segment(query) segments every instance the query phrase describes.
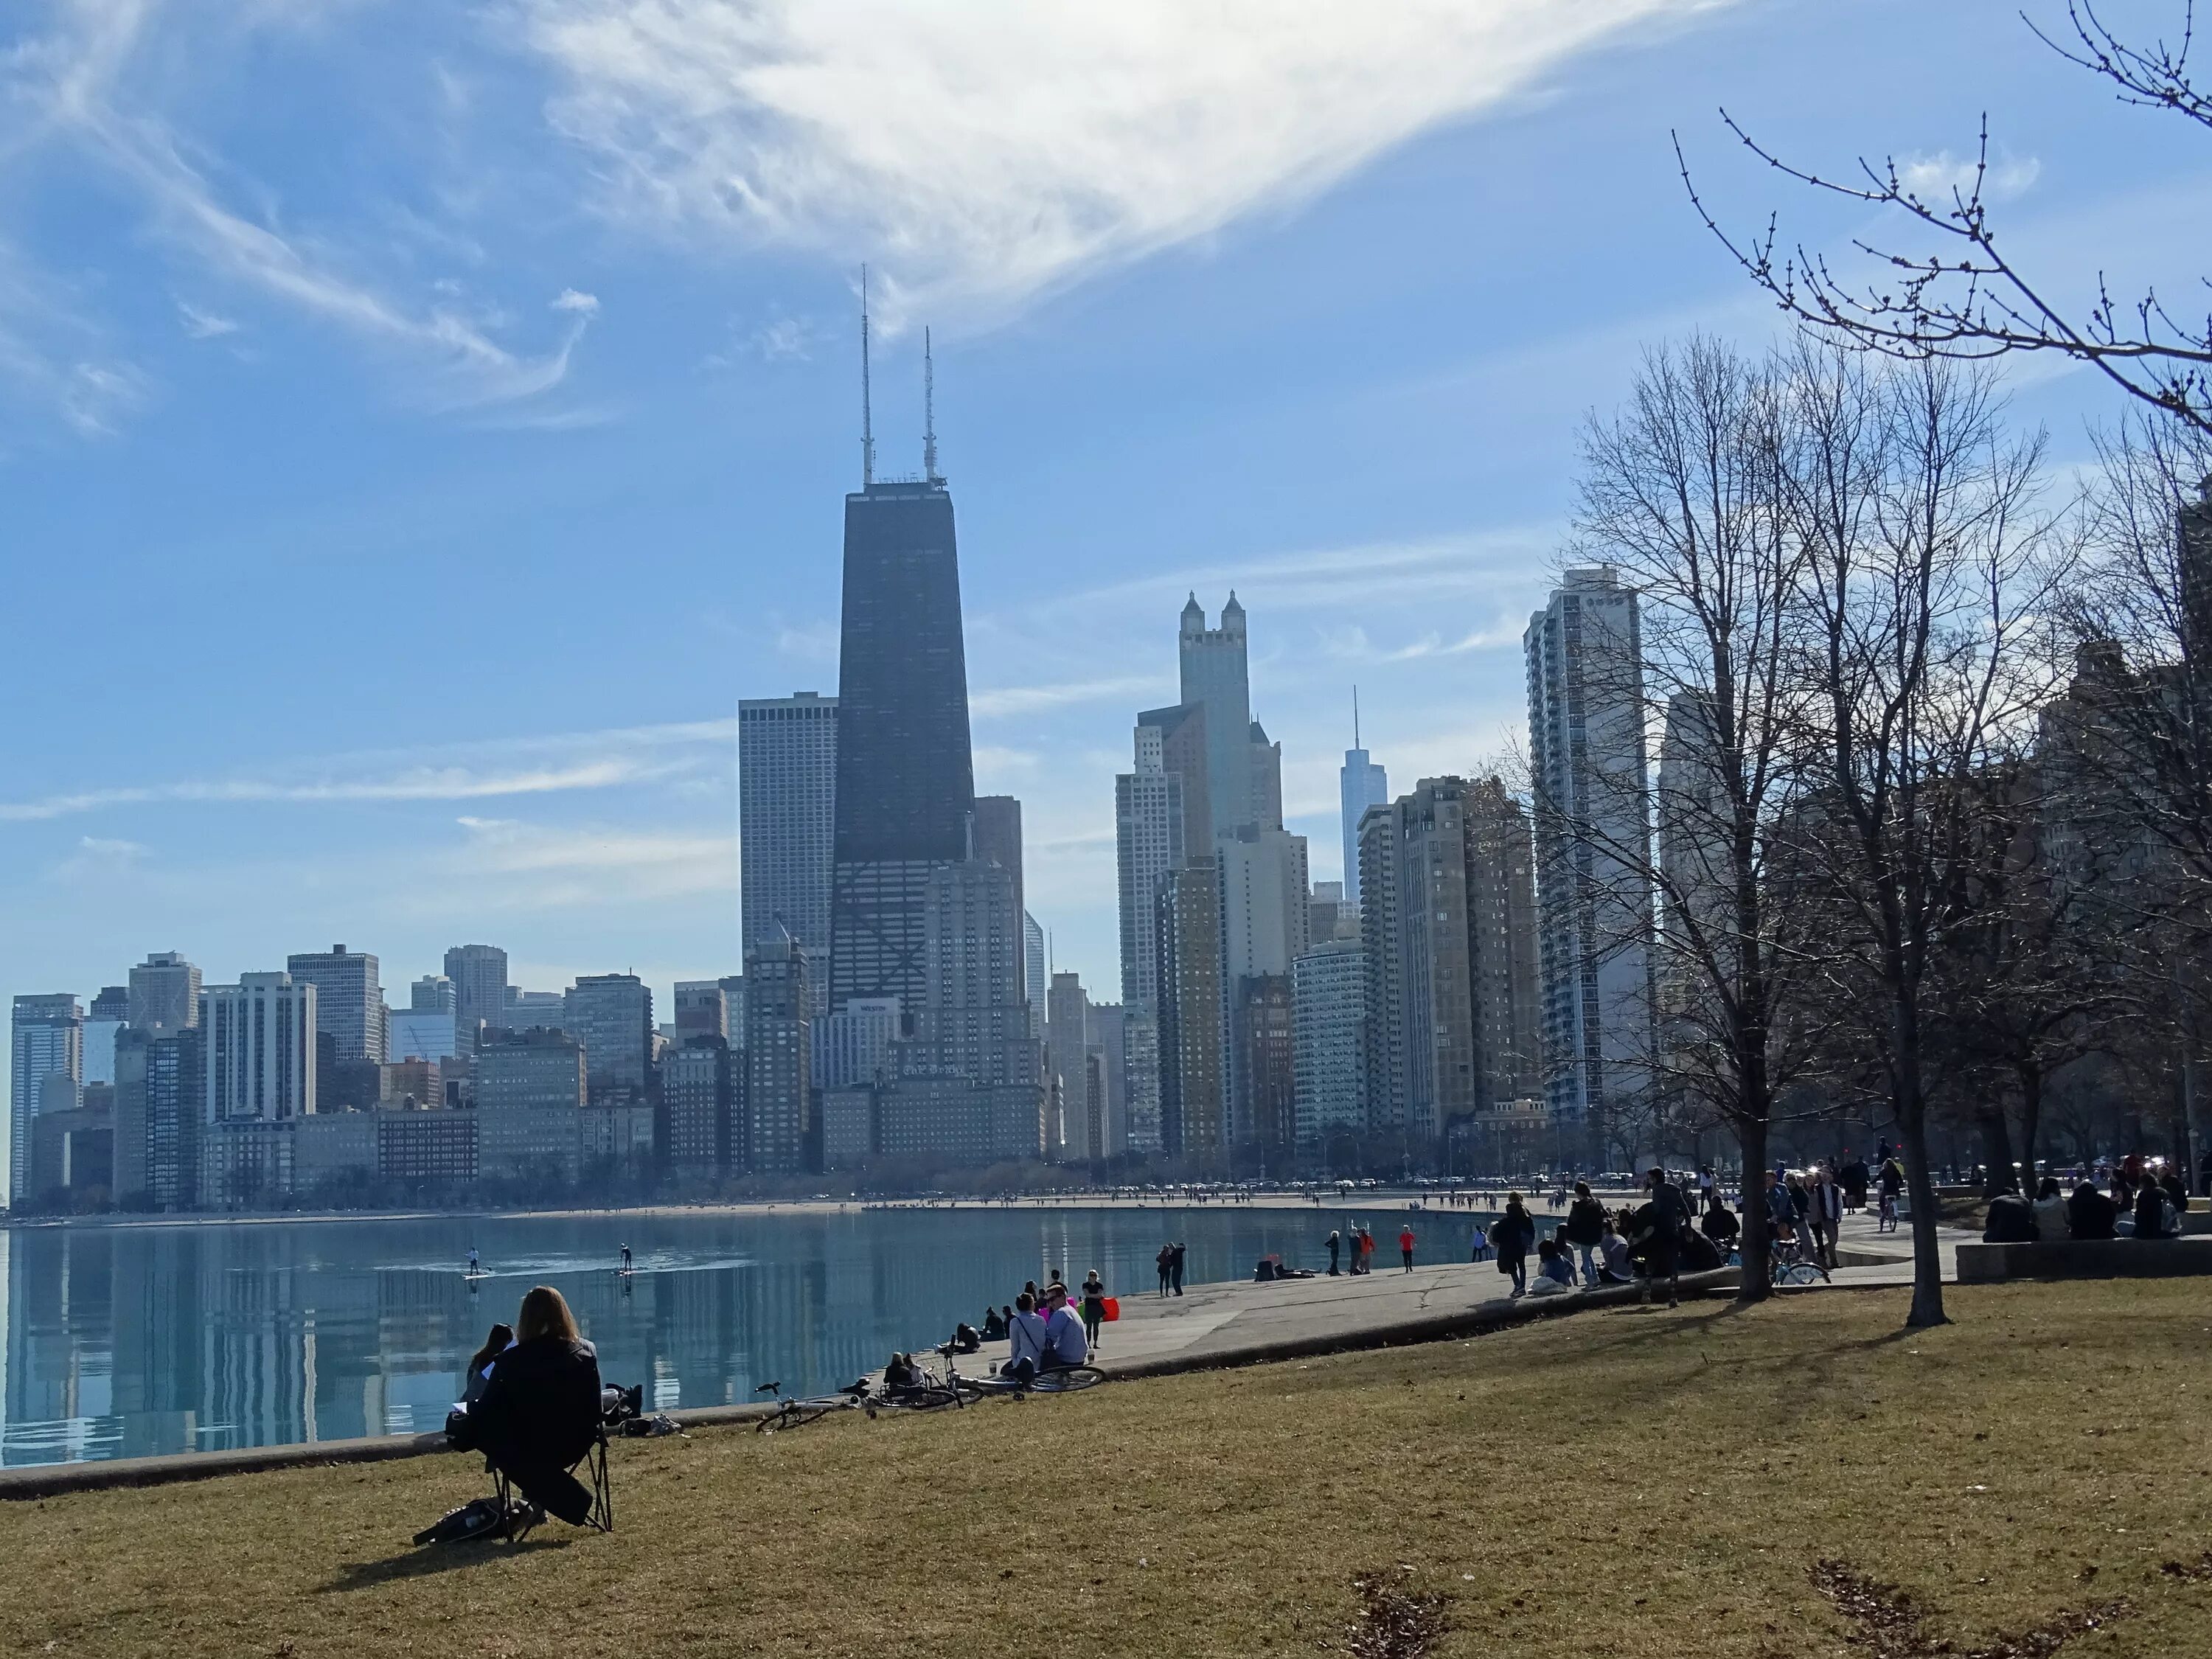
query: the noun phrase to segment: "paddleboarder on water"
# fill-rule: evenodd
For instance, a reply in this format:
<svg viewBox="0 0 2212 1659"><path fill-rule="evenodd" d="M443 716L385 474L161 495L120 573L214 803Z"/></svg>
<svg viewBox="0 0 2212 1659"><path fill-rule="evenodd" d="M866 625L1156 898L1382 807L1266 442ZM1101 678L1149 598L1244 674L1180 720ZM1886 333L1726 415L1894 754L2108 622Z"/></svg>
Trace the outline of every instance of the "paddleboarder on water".
<svg viewBox="0 0 2212 1659"><path fill-rule="evenodd" d="M473 1246L468 1250L467 1273L472 1276L481 1273L478 1250Z"/></svg>
<svg viewBox="0 0 2212 1659"><path fill-rule="evenodd" d="M632 1272L632 1253L630 1248L625 1243L620 1245L621 1272L627 1273Z"/></svg>

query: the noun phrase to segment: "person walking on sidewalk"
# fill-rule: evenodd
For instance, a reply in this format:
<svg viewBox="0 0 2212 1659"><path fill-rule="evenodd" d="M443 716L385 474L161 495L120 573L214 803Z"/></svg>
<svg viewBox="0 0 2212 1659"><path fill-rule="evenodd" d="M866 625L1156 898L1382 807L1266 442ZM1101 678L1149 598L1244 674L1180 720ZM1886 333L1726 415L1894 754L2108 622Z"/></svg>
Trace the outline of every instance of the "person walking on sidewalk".
<svg viewBox="0 0 2212 1659"><path fill-rule="evenodd" d="M1404 1271L1408 1273L1413 1271L1416 1237L1408 1224L1404 1224L1398 1239L1404 1266Z"/></svg>
<svg viewBox="0 0 2212 1659"><path fill-rule="evenodd" d="M1564 1227L1566 1241L1578 1250L1583 1283L1595 1284L1597 1274L1597 1265L1595 1257L1605 1229L1606 1214L1602 1206L1595 1200L1587 1182L1577 1182L1574 1189L1575 1196Z"/></svg>
<svg viewBox="0 0 2212 1659"><path fill-rule="evenodd" d="M1823 1265L1832 1270L1838 1266L1837 1253L1842 1213L1842 1193L1825 1164L1816 1168L1808 1190L1809 1221L1816 1250Z"/></svg>

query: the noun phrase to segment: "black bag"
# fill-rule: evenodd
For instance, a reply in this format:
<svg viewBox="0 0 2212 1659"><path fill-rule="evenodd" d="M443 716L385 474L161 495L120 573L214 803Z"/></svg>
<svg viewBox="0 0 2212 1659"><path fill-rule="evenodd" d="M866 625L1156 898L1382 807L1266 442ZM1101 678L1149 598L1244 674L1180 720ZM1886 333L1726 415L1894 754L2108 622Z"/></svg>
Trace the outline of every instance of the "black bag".
<svg viewBox="0 0 2212 1659"><path fill-rule="evenodd" d="M478 1449L474 1422L465 1409L456 1407L449 1412L445 1425L445 1432L453 1449L460 1452Z"/></svg>
<svg viewBox="0 0 2212 1659"><path fill-rule="evenodd" d="M412 1542L417 1546L453 1543L486 1537L504 1529L507 1521L507 1510L496 1498L485 1495L447 1512L434 1523L414 1534Z"/></svg>

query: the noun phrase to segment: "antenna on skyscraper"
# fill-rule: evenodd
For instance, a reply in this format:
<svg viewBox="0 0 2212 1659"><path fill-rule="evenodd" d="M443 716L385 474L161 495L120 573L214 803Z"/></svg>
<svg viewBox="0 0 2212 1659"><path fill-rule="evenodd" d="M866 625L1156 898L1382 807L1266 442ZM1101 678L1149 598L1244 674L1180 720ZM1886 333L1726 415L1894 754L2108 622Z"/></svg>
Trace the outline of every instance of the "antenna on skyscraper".
<svg viewBox="0 0 2212 1659"><path fill-rule="evenodd" d="M938 467L936 441L933 421L933 360L931 346L931 331L925 326L925 416L924 454L925 479L933 484L940 481Z"/></svg>
<svg viewBox="0 0 2212 1659"><path fill-rule="evenodd" d="M872 426L872 400L870 381L869 331L867 284L867 269L865 264L860 267L860 327L863 432L861 440L864 489L872 487L874 454Z"/></svg>
<svg viewBox="0 0 2212 1659"><path fill-rule="evenodd" d="M1358 701L1356 683L1352 688L1352 694L1355 733L1353 748L1357 750L1360 747Z"/></svg>

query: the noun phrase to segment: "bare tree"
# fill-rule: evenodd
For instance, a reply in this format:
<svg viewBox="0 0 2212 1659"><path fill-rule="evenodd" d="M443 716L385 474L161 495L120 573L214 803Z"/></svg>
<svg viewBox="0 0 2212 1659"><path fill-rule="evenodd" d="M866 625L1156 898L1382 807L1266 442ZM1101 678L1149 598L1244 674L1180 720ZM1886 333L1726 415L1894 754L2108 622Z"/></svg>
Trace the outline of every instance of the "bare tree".
<svg viewBox="0 0 2212 1659"><path fill-rule="evenodd" d="M1968 181L1923 193L1895 160L1859 158L1856 175L1832 179L1785 162L1723 111L1727 128L1761 162L1817 193L1902 215L1902 240L1853 240L1870 271L1844 275L1826 256L1782 245L1778 216L1757 236L1730 235L1697 190L1677 137L1677 163L1697 212L1744 270L1794 317L1857 346L1905 360L1989 358L2016 352L2053 353L2090 364L2124 391L2202 432L2212 433L2212 319L2174 311L2148 285L2130 302L2117 301L2101 275L2094 299L2076 307L2000 247L1990 197L1989 127L1984 115L1975 165ZM2181 0L2179 38L2135 45L2106 25L2093 0L2069 0L2066 28L2055 39L2031 22L2027 26L2069 61L2109 83L2119 100L2212 128L2212 99L2192 84L2193 0Z"/></svg>
<svg viewBox="0 0 2212 1659"><path fill-rule="evenodd" d="M1644 819L1599 805L1577 814L1571 833L1601 843L1611 868L1657 894L1660 925L1648 934L1658 1008L1652 1098L1684 1095L1691 1119L1724 1126L1738 1143L1747 1188L1766 1161L1778 1102L1807 1053L1806 957L1771 890L1773 839L1802 787L1808 697L1801 679L1806 549L1791 524L1784 484L1791 412L1788 365L1746 358L1710 338L1648 351L1627 405L1614 416L1586 425L1577 529L1579 556L1606 560L1639 595L1642 648L1609 696L1639 705L1647 727L1663 730L1655 837L1624 836L1619 826ZM1747 1204L1740 1297L1756 1300L1768 1294L1768 1227L1763 1204Z"/></svg>
<svg viewBox="0 0 2212 1659"><path fill-rule="evenodd" d="M2010 756L2048 691L2052 672L2033 635L2053 602L2048 521L2035 512L2041 440L2007 441L1987 374L1931 358L1881 374L1863 356L1807 354L1797 379L1803 445L1793 455L1788 482L1796 529L1807 544L1804 590L1814 635L1804 669L1821 705L1812 729L1821 746L1797 820L1801 856L1832 924L1832 968L1840 996L1881 1064L1904 1146L1912 1200L1915 1284L1909 1322L1917 1327L1945 1321L1929 1139L1929 1020L1940 948L1974 914L1973 863L1989 769Z"/></svg>

